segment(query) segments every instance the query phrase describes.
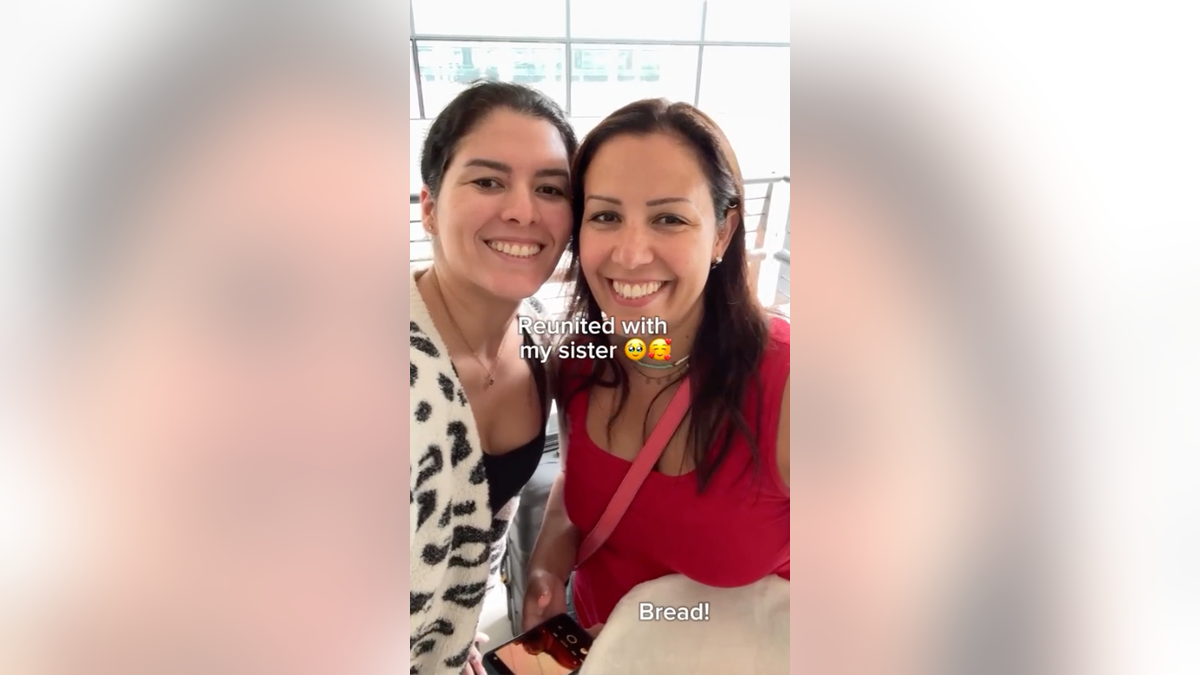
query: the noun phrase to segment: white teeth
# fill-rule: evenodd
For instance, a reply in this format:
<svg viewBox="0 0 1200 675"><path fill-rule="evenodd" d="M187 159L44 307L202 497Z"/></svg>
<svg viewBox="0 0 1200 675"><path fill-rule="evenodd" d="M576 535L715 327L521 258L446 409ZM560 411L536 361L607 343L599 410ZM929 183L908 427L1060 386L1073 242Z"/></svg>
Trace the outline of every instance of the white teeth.
<svg viewBox="0 0 1200 675"><path fill-rule="evenodd" d="M657 292L662 286L664 282L652 282L640 284L630 284L616 281L612 281L612 286L615 292L622 297L629 299L637 299Z"/></svg>
<svg viewBox="0 0 1200 675"><path fill-rule="evenodd" d="M537 244L518 244L496 241L486 242L489 247L497 251L516 257L526 258L535 256L541 251L543 247Z"/></svg>

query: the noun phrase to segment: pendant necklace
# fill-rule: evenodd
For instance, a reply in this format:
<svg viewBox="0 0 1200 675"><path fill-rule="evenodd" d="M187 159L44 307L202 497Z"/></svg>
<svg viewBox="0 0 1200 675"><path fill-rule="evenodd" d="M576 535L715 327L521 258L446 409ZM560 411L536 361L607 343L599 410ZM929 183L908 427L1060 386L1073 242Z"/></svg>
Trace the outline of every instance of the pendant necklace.
<svg viewBox="0 0 1200 675"><path fill-rule="evenodd" d="M507 339L511 320L507 324L498 349L496 358L492 368L488 368L484 361L466 338L461 328L455 320L443 293L438 278L435 273L432 280L449 318L460 338L486 373L484 384L485 391L495 384L494 371L499 364L499 355L502 351Z"/></svg>

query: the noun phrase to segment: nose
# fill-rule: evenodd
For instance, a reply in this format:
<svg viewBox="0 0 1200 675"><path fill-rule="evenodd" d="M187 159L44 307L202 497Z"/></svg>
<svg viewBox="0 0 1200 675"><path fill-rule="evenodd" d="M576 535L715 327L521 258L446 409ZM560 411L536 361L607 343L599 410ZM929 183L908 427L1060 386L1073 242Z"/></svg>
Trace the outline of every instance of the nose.
<svg viewBox="0 0 1200 675"><path fill-rule="evenodd" d="M505 199L502 209L501 217L508 222L520 225L530 225L536 220L536 206L532 195L525 189L515 189L506 193Z"/></svg>
<svg viewBox="0 0 1200 675"><path fill-rule="evenodd" d="M653 261L653 256L650 239L644 227L639 225L631 224L621 228L617 235L617 242L613 252L613 261L625 269L633 269L648 264Z"/></svg>

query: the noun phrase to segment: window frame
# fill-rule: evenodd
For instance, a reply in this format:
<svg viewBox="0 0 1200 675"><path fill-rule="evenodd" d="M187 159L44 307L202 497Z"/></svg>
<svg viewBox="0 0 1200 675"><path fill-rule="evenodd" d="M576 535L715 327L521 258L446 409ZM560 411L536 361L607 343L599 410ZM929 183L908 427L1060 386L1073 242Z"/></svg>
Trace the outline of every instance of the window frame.
<svg viewBox="0 0 1200 675"><path fill-rule="evenodd" d="M561 0L565 6L564 37L450 35L444 34L421 34L410 2L410 42L413 77L419 117L409 119L412 121L423 121L431 119L425 105L420 63L419 47L421 43L449 42L530 44L561 47L565 49L564 78L566 89L564 111L568 117L573 117L573 76L575 45L582 45L610 47L670 46L697 47L696 81L690 104L699 105L703 72L705 47L781 47L790 48L790 42L711 40L707 38L707 3L701 4L700 34L693 40L671 39L667 40L573 37L571 31L571 0Z"/></svg>

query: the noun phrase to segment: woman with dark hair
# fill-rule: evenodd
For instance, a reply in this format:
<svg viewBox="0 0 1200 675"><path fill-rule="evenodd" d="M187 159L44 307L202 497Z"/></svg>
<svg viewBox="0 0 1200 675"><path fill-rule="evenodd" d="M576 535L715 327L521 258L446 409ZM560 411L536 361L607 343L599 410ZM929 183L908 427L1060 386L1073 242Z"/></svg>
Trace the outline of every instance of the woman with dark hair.
<svg viewBox="0 0 1200 675"><path fill-rule="evenodd" d="M958 158L945 155L942 134L930 134L901 98L842 78L792 83L804 105L794 111L790 246L792 254L791 316L803 329L803 342L782 366L796 368L794 408L781 416L779 427L793 430L794 446L783 435L774 462L795 472L782 489L722 488L722 477L754 473L752 455L735 442L700 494L704 463L691 475L687 455L671 464L671 443L600 548L591 534L604 524L607 505L621 501L621 482L653 444L638 449L663 407L637 364L570 362L559 365L569 451L535 554L526 610L552 612L573 605L583 625L605 624L587 658L595 672L776 673L787 669L763 664L777 643L804 672L874 675L981 675L1045 672L1045 597L1040 559L1051 519L1036 473L1043 452L1038 391L1013 289L1008 288L994 228L1000 209L983 200ZM681 181L692 165L709 166L702 141L682 152L632 124L606 123L584 143L577 160L577 268L586 281L577 306L587 316L654 314L679 322L675 301L685 287L684 262L709 251L689 238L697 218L685 210L691 198ZM725 295L718 306L704 302L697 338L678 340L671 322L672 360L688 357L692 409L677 435L717 416L698 413L708 378L748 378L740 353L721 349L752 320L716 325L708 317L738 315L747 302ZM791 606L789 639L756 637L771 625L755 605L757 591L711 588L751 582L776 526L784 554L792 543L802 563L784 585L801 600ZM647 621L643 606L692 607L698 599L712 605L703 622ZM615 121L651 118L666 105L639 103L614 115ZM737 248L731 243L704 286L704 296L724 287L717 276ZM759 515L771 503L781 503L777 526ZM704 246L722 240L700 220ZM745 390L728 395L728 405L748 395ZM763 367L757 375L770 386L771 371ZM624 176L645 190L621 185Z"/></svg>
<svg viewBox="0 0 1200 675"><path fill-rule="evenodd" d="M531 562L524 621L527 627L570 607L584 627L596 632L620 601L635 585L677 573L712 587L742 587L770 576L789 576L789 324L769 316L757 300L748 279L743 183L738 164L725 136L712 120L691 105L654 99L628 104L601 122L583 142L573 167L574 218L570 270L576 283L571 318L588 321L613 320L618 335L572 335L574 343L671 338L669 360L616 358L557 362L553 380L562 421L564 469L552 489L542 529ZM622 499L622 481L648 452L659 452L652 469L606 540L592 546L609 504ZM641 334L632 329L640 319L662 319L666 334ZM666 444L653 447L656 426Z"/></svg>
<svg viewBox="0 0 1200 675"><path fill-rule="evenodd" d="M517 84L482 81L460 94L441 112L430 128L421 156L421 217L434 245L432 265L412 272L410 286L411 518L411 656L415 673L431 674L460 671L483 673L475 643L487 637L475 634L490 575L499 564L520 490L535 472L543 452L550 401L543 363L530 357L539 338L520 329L518 314L538 318L540 308L531 298L551 276L572 234L569 168L578 142L560 107L539 92Z"/></svg>

